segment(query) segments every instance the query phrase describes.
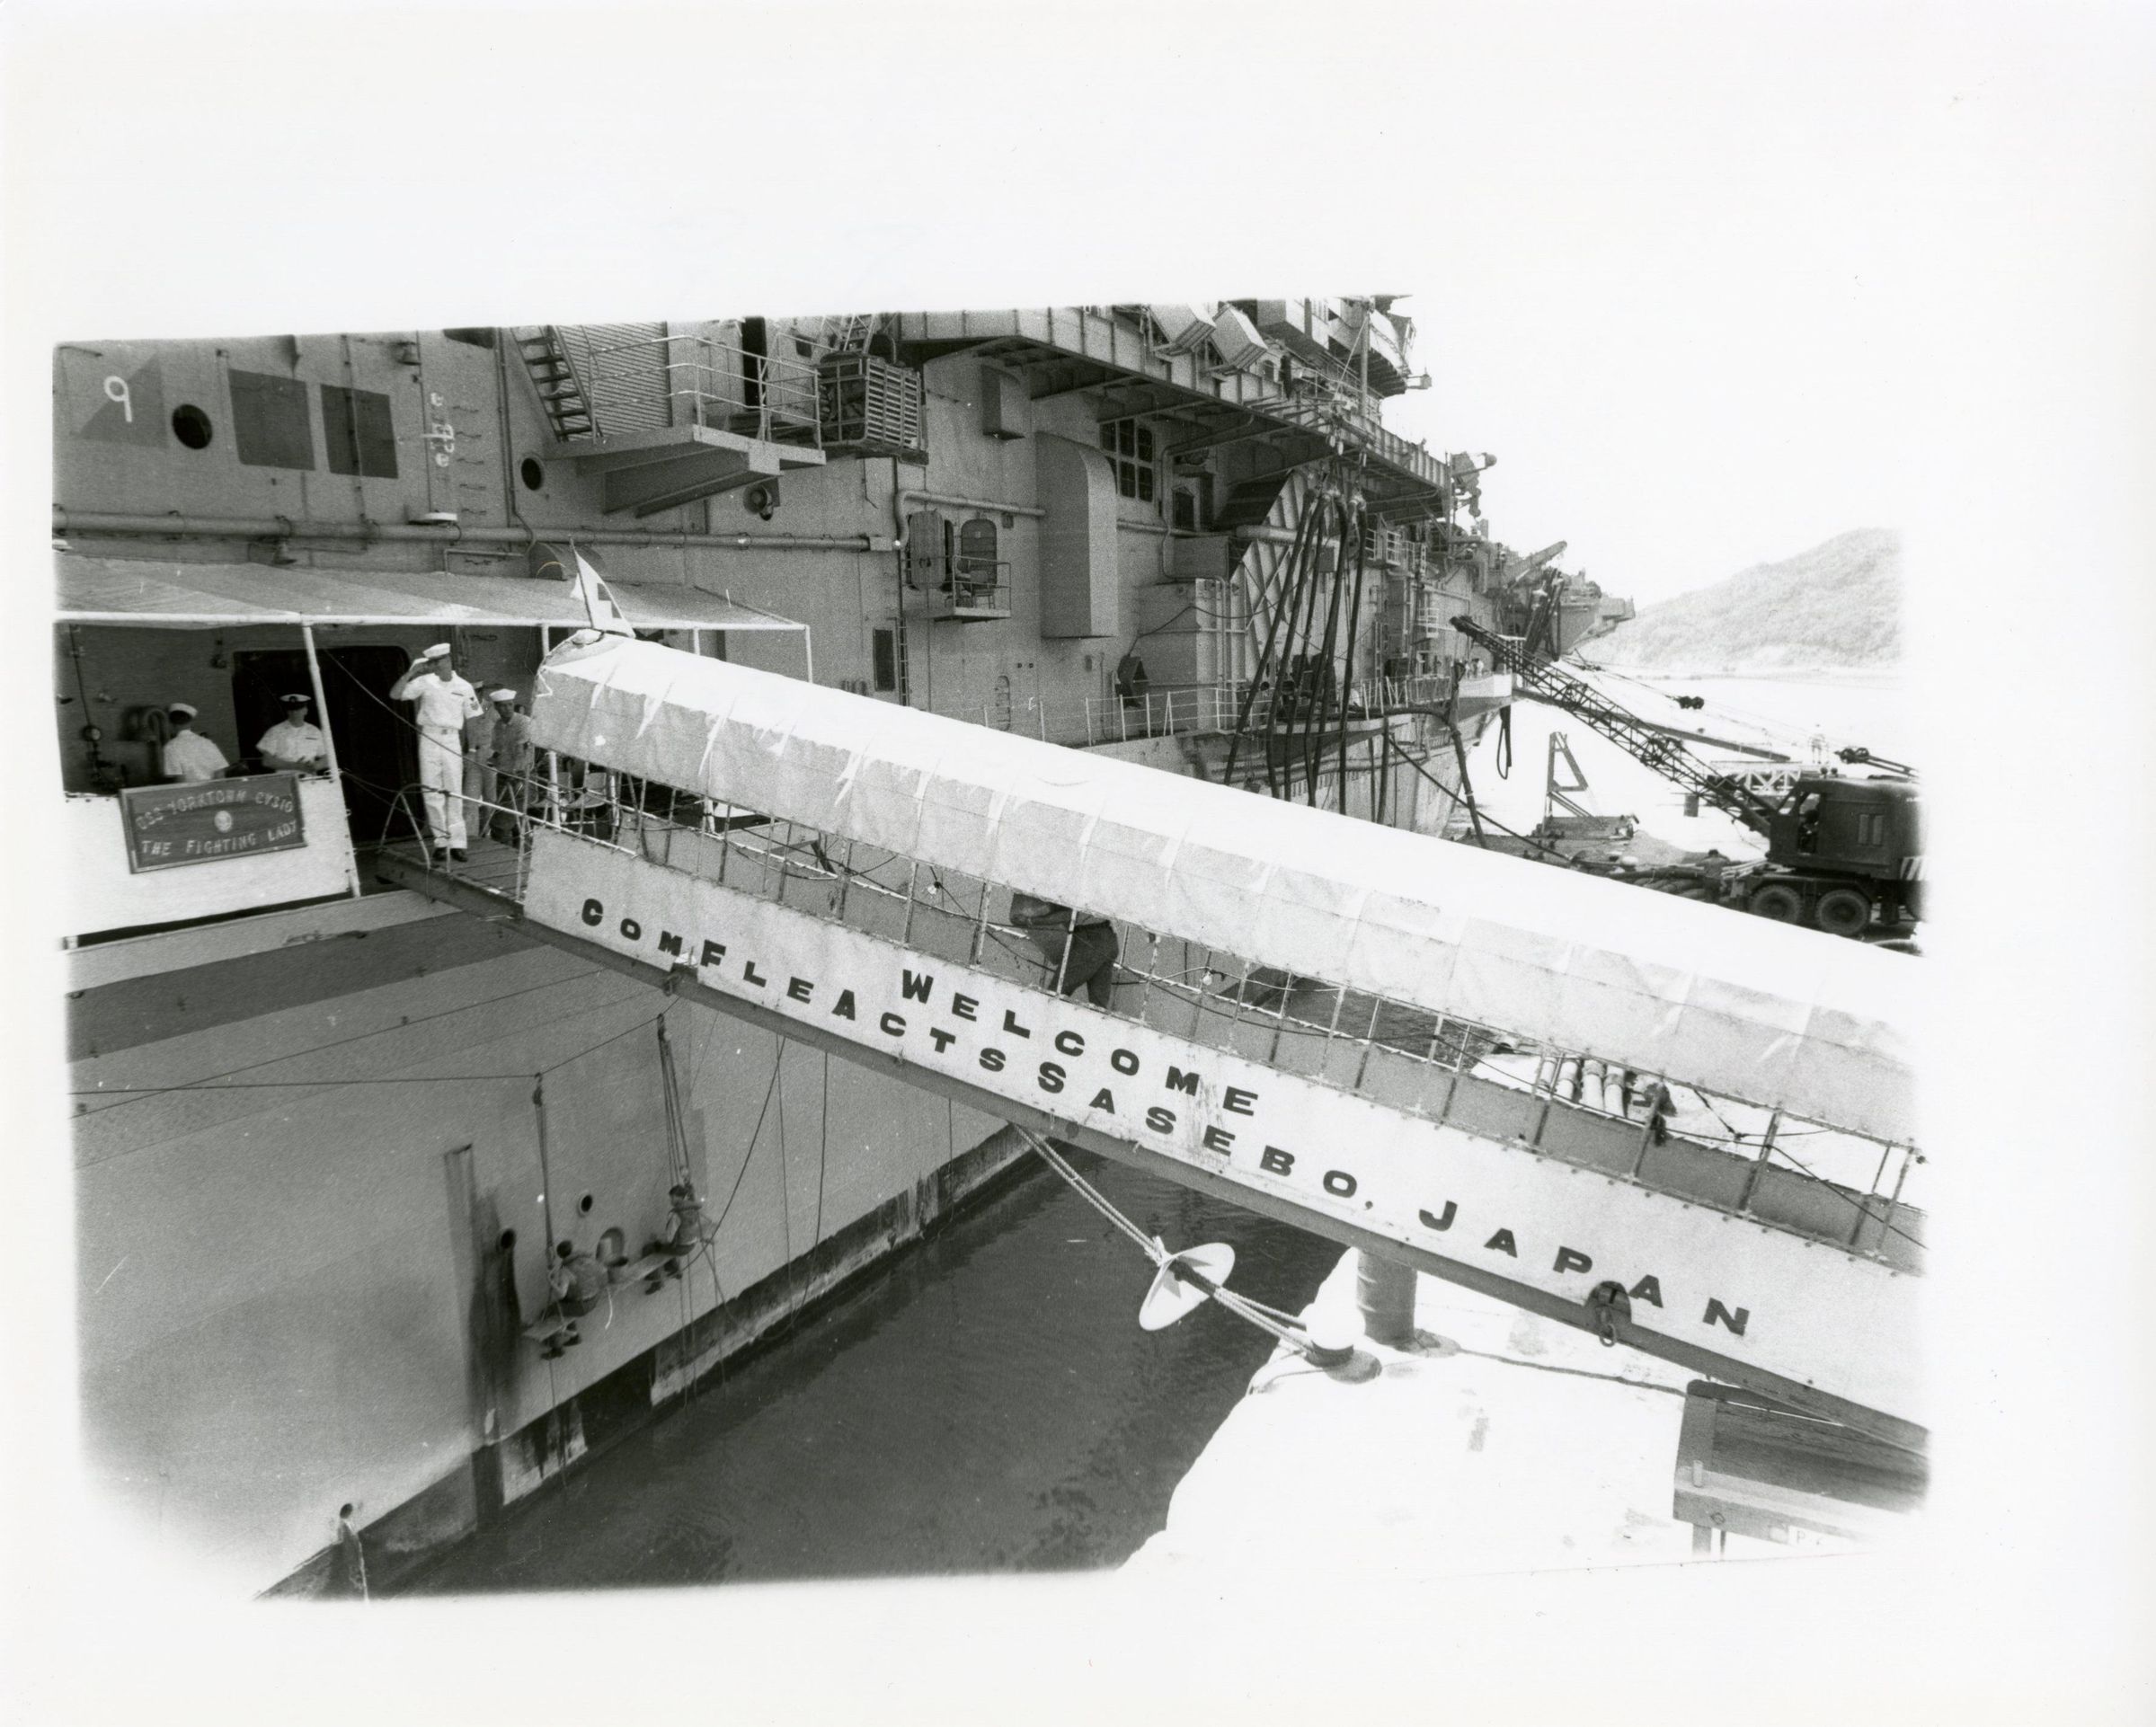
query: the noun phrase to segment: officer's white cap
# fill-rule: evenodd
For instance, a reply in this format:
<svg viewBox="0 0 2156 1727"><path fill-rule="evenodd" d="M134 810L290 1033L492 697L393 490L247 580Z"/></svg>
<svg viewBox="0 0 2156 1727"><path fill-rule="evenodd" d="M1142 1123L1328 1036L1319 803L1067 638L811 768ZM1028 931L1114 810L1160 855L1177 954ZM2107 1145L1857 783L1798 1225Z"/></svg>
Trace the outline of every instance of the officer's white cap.
<svg viewBox="0 0 2156 1727"><path fill-rule="evenodd" d="M310 703L313 698L308 694L285 694L280 699L285 705L299 705Z"/></svg>
<svg viewBox="0 0 2156 1727"><path fill-rule="evenodd" d="M169 714L183 717L191 721L198 715L199 710L191 704L182 702L170 704L167 711Z"/></svg>
<svg viewBox="0 0 2156 1727"><path fill-rule="evenodd" d="M504 686L492 689L488 694L488 699L499 702L514 701L518 693L515 689Z"/></svg>
<svg viewBox="0 0 2156 1727"><path fill-rule="evenodd" d="M447 643L439 643L426 649L419 657L422 660L432 660L451 655L452 651L451 644Z"/></svg>

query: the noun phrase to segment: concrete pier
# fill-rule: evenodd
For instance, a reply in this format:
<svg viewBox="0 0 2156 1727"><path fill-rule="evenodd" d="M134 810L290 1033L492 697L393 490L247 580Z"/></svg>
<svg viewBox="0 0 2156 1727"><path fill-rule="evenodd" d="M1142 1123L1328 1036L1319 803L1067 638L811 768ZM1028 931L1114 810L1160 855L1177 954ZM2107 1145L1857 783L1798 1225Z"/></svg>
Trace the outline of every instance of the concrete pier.
<svg viewBox="0 0 2156 1727"><path fill-rule="evenodd" d="M1404 1346L1366 1337L1357 1351L1379 1362L1379 1374L1327 1373L1283 1351L1268 1361L1174 1495L1167 1526L1125 1567L1140 1576L1354 1575L1397 1580L1522 1571L1685 1562L1694 1556L1693 1527L1673 1516L1676 1457L1690 1372L1431 1278L1416 1277L1410 1312L1415 1333ZM1342 1259L1302 1318L1355 1322L1369 1269L1353 1253ZM1759 1556L1800 1549L1731 1537L1728 1555ZM1803 1540L1802 1552L1842 1551L1850 1544L1821 1536Z"/></svg>

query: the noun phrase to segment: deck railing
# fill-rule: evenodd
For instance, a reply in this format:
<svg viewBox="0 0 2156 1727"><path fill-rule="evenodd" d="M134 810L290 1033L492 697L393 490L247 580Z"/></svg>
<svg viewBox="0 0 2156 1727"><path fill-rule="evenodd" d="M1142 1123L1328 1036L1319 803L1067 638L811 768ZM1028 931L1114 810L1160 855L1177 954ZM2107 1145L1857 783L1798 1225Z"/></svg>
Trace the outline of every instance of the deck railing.
<svg viewBox="0 0 2156 1727"><path fill-rule="evenodd" d="M1253 730L1264 731L1272 716L1276 695L1270 686L1260 689L1245 717L1242 705L1248 687L1245 682L1151 687L1140 693L1077 699L1003 696L978 702L934 702L930 709L943 716L1076 747L1095 747L1164 737L1232 733L1241 719ZM1453 684L1446 673L1424 673L1393 678L1358 680L1347 687L1346 706L1351 718L1368 719L1442 708Z"/></svg>
<svg viewBox="0 0 2156 1727"><path fill-rule="evenodd" d="M786 356L759 353L705 336L666 335L596 345L576 326L564 326L563 336L586 393L591 399L602 437L633 430L688 425L729 430L769 441L821 447L822 421L818 369L809 361Z"/></svg>

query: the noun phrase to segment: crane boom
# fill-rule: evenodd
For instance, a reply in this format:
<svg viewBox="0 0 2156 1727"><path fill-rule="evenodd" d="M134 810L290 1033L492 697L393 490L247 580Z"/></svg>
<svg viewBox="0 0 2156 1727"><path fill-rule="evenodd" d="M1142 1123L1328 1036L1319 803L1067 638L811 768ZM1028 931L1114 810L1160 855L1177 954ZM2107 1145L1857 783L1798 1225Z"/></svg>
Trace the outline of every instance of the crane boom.
<svg viewBox="0 0 2156 1727"><path fill-rule="evenodd" d="M1841 761L1850 764L1874 766L1905 775L1912 780L1916 778L1916 769L1909 764L1879 756L1864 747L1850 747L1839 749L1835 752Z"/></svg>
<svg viewBox="0 0 2156 1727"><path fill-rule="evenodd" d="M1715 735L1642 720L1637 722L1646 730L1689 741L1710 744L1771 763L1788 764L1794 759L1785 753L1770 750L1761 746L1718 737Z"/></svg>
<svg viewBox="0 0 2156 1727"><path fill-rule="evenodd" d="M1673 732L1642 721L1552 661L1538 657L1464 616L1452 618L1452 626L1491 653L1494 666L1514 675L1520 693L1574 715L1646 766L1674 782L1757 834L1769 833L1773 805L1692 753Z"/></svg>

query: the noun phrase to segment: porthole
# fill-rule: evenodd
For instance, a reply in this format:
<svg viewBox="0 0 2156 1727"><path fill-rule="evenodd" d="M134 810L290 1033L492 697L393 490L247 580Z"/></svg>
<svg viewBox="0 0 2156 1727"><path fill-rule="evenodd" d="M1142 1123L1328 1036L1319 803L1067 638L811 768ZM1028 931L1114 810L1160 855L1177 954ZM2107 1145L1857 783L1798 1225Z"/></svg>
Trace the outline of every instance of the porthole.
<svg viewBox="0 0 2156 1727"><path fill-rule="evenodd" d="M594 1195L587 1193L581 1198L578 1206L579 1215L589 1215L594 1205Z"/></svg>
<svg viewBox="0 0 2156 1727"><path fill-rule="evenodd" d="M500 1252L507 1253L513 1251L517 1241L516 1230L512 1229L506 1229L501 1233L498 1244Z"/></svg>
<svg viewBox="0 0 2156 1727"><path fill-rule="evenodd" d="M213 425L207 412L195 404L184 403L173 410L171 420L173 435L187 448L200 450L209 447L214 436Z"/></svg>
<svg viewBox="0 0 2156 1727"><path fill-rule="evenodd" d="M543 487L545 481L545 471L542 464L536 457L527 456L520 463L519 473L523 484L529 490L537 491Z"/></svg>

